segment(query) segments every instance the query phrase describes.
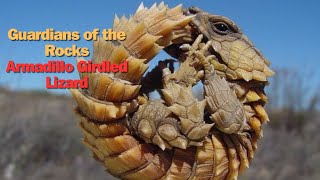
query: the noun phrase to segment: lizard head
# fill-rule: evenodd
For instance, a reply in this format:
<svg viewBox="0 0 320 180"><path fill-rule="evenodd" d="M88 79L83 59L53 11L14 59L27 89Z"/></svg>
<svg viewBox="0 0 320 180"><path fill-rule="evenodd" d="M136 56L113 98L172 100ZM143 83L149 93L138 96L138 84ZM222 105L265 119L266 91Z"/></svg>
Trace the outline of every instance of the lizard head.
<svg viewBox="0 0 320 180"><path fill-rule="evenodd" d="M208 13L196 7L191 7L185 10L185 15L195 15L191 22L190 26L192 27L193 32L193 37L197 37L199 34L203 34L204 38L203 39L204 43L211 41L211 46L209 49L209 55L214 55L216 61L212 63L217 71L220 71L228 80L242 80L249 81L254 80L263 82L267 82L267 77L271 76L275 73L267 67L271 64L253 44L234 22L226 17Z"/></svg>

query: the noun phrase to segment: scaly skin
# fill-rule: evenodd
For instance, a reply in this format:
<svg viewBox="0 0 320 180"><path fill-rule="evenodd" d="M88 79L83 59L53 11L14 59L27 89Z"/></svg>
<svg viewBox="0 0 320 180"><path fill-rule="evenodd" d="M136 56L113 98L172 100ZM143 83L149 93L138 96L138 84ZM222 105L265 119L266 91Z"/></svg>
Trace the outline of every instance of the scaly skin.
<svg viewBox="0 0 320 180"><path fill-rule="evenodd" d="M274 72L269 69L269 61L259 52L245 35L241 31L235 23L226 17L210 14L201 10L196 7L191 7L184 12L188 15L193 14L197 15L192 20L191 26L198 32L193 32L195 36L203 35L202 46L207 46L202 51L197 53L203 59L209 55L208 61L213 65L216 75L209 76L214 72L207 72L206 77L204 90L208 105L208 111L212 114L211 118L220 130L226 133L231 133L242 132L243 129L247 129L247 121L252 117L248 111L246 111L242 103L246 103L259 101L264 94L263 89L267 82L267 77L273 76ZM178 55L176 49L181 45L174 45L165 49L170 54L175 57ZM267 100L262 100L263 105ZM206 68L212 68L207 65Z"/></svg>
<svg viewBox="0 0 320 180"><path fill-rule="evenodd" d="M192 21L192 23L200 33L204 35L207 39L212 41L211 47L212 46L213 53L218 60L217 65L215 65L215 69L219 70L225 73L225 76L229 79L235 80L242 79L246 81L254 80L261 81L267 81L267 77L273 76L274 72L269 69L269 61L259 52L245 35L241 31L235 23L227 18L222 16L214 15L204 12L198 8L192 7L194 8L189 8L189 13L197 15ZM217 67L219 64L221 67Z"/></svg>
<svg viewBox="0 0 320 180"><path fill-rule="evenodd" d="M224 17L211 14L204 12L197 8L190 8L184 11L181 6L170 8L163 3L147 8L141 5L135 14L129 18L123 17L114 19L113 31L124 31L127 35L126 40L118 42L107 42L100 39L94 42L93 62L98 63L109 58L112 63L121 63L124 59L128 60L128 73L80 73L80 77L89 76L89 90L76 89L70 90L78 105L76 111L80 118L80 127L84 135L84 142L92 151L95 158L102 163L111 174L122 179L236 179L239 173L249 166L257 146L257 141L262 135L262 125L268 121L268 116L263 107L268 101L263 89L267 84L267 78L274 73L268 68L269 63L232 21ZM179 70L174 71L172 67L172 60L161 61L156 69L143 77L149 62L155 57L162 48L167 52L181 62ZM200 79L204 84L205 100L199 102L195 97L191 89ZM165 101L157 100L149 100L148 93L153 90L163 92L161 98ZM208 112L211 116L211 120L207 117ZM169 63L171 69L166 68Z"/></svg>
<svg viewBox="0 0 320 180"><path fill-rule="evenodd" d="M207 109L211 114L210 119L215 123L217 128L223 132L230 134L237 132L241 132L245 129L249 129L245 115L243 104L238 100L234 90L230 88L225 78L222 78L216 74L214 69L209 62L210 60L215 58L214 56L210 56L206 57L202 54L206 54L210 45L211 45L211 41L209 41L201 48L195 46L198 46L203 38L202 34L198 36L198 37L193 46L188 49L189 55L194 57L194 62L197 62L198 64L202 64L204 71L204 79L203 77L204 91L205 99L207 103Z"/></svg>

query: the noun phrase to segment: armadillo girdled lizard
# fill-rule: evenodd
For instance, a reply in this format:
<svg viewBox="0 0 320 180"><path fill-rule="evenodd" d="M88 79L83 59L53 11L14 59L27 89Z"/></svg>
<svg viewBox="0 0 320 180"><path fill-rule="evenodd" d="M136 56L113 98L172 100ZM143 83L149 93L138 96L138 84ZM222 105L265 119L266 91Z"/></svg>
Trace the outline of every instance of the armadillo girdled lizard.
<svg viewBox="0 0 320 180"><path fill-rule="evenodd" d="M124 59L128 61L128 73L80 73L80 78L89 77L89 89L74 89L70 90L78 106L75 111L80 120L80 127L84 135L83 143L92 150L94 158L103 164L109 173L121 179L235 179L249 164L252 159L257 148L257 140L262 137L262 125L268 120L268 116L263 107L268 100L263 88L267 85L267 78L275 74L269 68L269 63L233 22L225 17L210 14L194 7L184 10L181 5L171 9L163 3L147 8L141 4L135 14L129 18L123 17L114 19L113 30L126 32L127 37L124 41L114 42L107 42L101 39L94 42L93 62L98 63L104 60L109 60L113 63L121 63ZM172 64L175 60L160 61L157 68L143 76L148 68L148 63L163 49L180 62L180 68L174 71ZM199 82L203 82L204 92L204 100L198 100L193 93L192 87ZM162 99L156 100L150 100L147 93L153 90L159 90ZM153 82L156 78L160 82Z"/></svg>

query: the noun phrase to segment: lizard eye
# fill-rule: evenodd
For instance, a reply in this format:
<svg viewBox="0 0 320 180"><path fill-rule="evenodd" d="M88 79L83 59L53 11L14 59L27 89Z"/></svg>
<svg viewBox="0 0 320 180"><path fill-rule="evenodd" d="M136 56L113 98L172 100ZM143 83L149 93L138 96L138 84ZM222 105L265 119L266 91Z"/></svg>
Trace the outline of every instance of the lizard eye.
<svg viewBox="0 0 320 180"><path fill-rule="evenodd" d="M229 34L227 33L231 31L230 30L228 26L228 25L223 22L216 22L212 23L211 21L211 26L215 32L219 33L220 34L224 35Z"/></svg>
<svg viewBox="0 0 320 180"><path fill-rule="evenodd" d="M228 26L223 23L218 23L214 25L216 29L217 28L219 31L223 31L223 32L228 30Z"/></svg>

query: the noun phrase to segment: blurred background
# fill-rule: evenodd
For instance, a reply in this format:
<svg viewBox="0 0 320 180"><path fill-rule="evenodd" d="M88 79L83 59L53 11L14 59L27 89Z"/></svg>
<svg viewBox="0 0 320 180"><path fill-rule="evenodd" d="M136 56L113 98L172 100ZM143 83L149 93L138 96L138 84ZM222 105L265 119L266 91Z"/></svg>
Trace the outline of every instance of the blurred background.
<svg viewBox="0 0 320 180"><path fill-rule="evenodd" d="M79 75L75 72L70 74L40 74L6 73L5 69L9 60L13 60L17 63L44 63L50 60L62 60L75 65L75 57L44 57L44 44L53 44L59 47L68 47L75 43L78 47L88 47L92 51L92 42L83 40L75 42L54 42L46 41L26 42L10 41L7 36L8 29L15 28L22 31L43 31L47 28L53 28L57 31L78 31L82 33L96 28L111 28L114 15L128 15L133 14L141 2L136 0L100 1L31 1L21 0L11 1L1 1L0 14L0 68L0 179L9 180L30 179L98 179L114 179L104 171L101 165L94 161L89 152L80 142L81 136L73 110L75 104L67 90L45 90L45 76L55 76L66 79L77 79ZM235 21L245 33L272 63L271 68L275 70L277 74L270 81L270 85L267 89L267 94L271 100L267 107L271 122L264 127L264 136L260 143L258 151L249 169L239 179L278 179L320 179L320 136L318 135L320 127L320 114L319 110L320 94L320 81L319 58L315 55L320 52L319 18L320 14L320 2L315 0L303 1L296 0L288 1L259 1L205 0L201 1L191 0L181 1L166 0L170 7L183 3L184 7L197 6L209 12L226 16ZM168 57L165 53L161 53L151 65L151 70L158 60ZM150 7L156 1L146 0L145 5Z"/></svg>

